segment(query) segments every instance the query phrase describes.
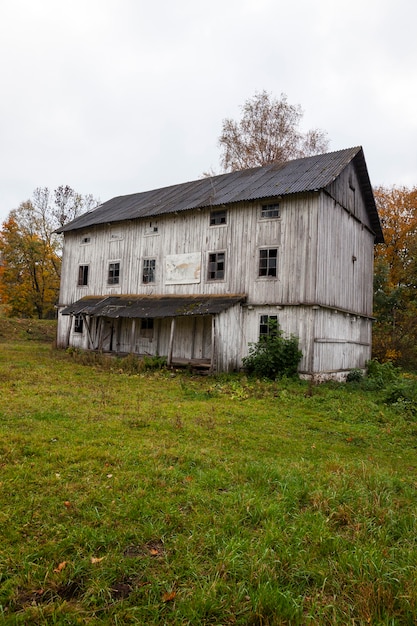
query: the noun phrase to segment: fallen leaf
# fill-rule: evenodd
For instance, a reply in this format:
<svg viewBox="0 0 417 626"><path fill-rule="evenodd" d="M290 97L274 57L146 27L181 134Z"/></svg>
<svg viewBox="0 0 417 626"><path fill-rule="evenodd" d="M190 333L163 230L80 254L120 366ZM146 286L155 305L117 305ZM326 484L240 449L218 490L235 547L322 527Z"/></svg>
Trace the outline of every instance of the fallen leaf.
<svg viewBox="0 0 417 626"><path fill-rule="evenodd" d="M53 571L57 573L61 572L66 566L67 565L67 561L64 561L60 563Z"/></svg>
<svg viewBox="0 0 417 626"><path fill-rule="evenodd" d="M164 602L168 602L174 600L176 596L176 591L172 591L170 592L165 592L162 597L162 601Z"/></svg>
<svg viewBox="0 0 417 626"><path fill-rule="evenodd" d="M109 479L113 477L113 474L107 474L107 478L109 478Z"/></svg>
<svg viewBox="0 0 417 626"><path fill-rule="evenodd" d="M150 547L149 552L152 556L156 556L160 553L159 552L158 550L154 548L151 548Z"/></svg>
<svg viewBox="0 0 417 626"><path fill-rule="evenodd" d="M101 562L105 557L91 557L91 563L94 564Z"/></svg>
<svg viewBox="0 0 417 626"><path fill-rule="evenodd" d="M64 505L66 508L70 508L71 506L71 502L69 501L64 501Z"/></svg>

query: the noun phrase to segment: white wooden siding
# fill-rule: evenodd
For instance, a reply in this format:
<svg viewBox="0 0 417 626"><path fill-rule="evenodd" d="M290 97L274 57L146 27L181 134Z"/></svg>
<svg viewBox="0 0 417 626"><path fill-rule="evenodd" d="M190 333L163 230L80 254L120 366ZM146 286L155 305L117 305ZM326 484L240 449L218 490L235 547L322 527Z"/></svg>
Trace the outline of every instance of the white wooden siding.
<svg viewBox="0 0 417 626"><path fill-rule="evenodd" d="M210 227L210 209L158 216L157 233L151 228L149 219L121 222L115 225L103 225L81 231L71 231L65 234L60 297L60 306L66 306L86 295L139 294L247 294L247 307L235 306L216 317L216 357L219 371L238 368L248 351L248 343L258 341L260 314L277 315L283 332L298 335L303 353L301 371L329 371L361 366L370 356L372 302L373 246L374 241L356 173L351 164L330 187L330 191L286 196L280 202L280 218L260 219L260 201L227 206L227 223ZM212 358L211 317L190 319L177 319L173 350L176 356L186 358ZM140 321L133 328L131 320L124 320L115 330L116 349L122 352L134 352L166 355L169 347L170 320L156 320L153 339L140 336ZM184 259L202 260L199 282L183 284L169 284L165 258L189 254ZM259 252L260 248L276 248L278 252L277 277L259 277ZM226 256L224 280L207 280L209 253L224 251ZM143 258L156 260L156 282L142 284ZM120 284L107 285L108 262L120 262ZM58 345L66 345L69 330L70 318L59 316ZM77 286L79 265L89 265L88 286ZM89 348L87 333L80 335L71 331L70 344ZM110 333L106 322L102 324L101 347L105 347ZM88 237L89 243L82 243Z"/></svg>

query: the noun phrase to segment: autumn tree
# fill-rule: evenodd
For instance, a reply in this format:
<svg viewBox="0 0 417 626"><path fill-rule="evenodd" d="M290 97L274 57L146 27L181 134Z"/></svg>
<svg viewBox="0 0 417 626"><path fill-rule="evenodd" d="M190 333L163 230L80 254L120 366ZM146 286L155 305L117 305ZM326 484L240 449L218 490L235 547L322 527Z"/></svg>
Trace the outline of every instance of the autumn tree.
<svg viewBox="0 0 417 626"><path fill-rule="evenodd" d="M286 94L281 94L279 99L273 97L268 92L264 91L248 99L242 107L242 118L238 121L227 118L223 120L222 131L219 141L221 152L221 164L224 171L229 172L274 163L282 163L295 158L310 156L326 151L328 147L328 142L325 131L313 129L304 133L299 130L299 125L303 116L303 112L300 105L293 105L288 103Z"/></svg>
<svg viewBox="0 0 417 626"><path fill-rule="evenodd" d="M385 243L376 245L375 253L374 308L377 321L374 327L374 355L383 360L391 360L408 367L417 367L417 188L395 187L390 188L386 187L378 187L374 189L375 200L383 227Z"/></svg>
<svg viewBox="0 0 417 626"><path fill-rule="evenodd" d="M85 211L94 207L98 203L90 196L82 196L67 186L60 186L52 194L48 188L38 188L34 191L32 199L21 203L19 207L11 211L0 232L0 301L3 311L10 316L49 318L54 316L54 306L58 303L61 263L61 237L56 234L55 230Z"/></svg>

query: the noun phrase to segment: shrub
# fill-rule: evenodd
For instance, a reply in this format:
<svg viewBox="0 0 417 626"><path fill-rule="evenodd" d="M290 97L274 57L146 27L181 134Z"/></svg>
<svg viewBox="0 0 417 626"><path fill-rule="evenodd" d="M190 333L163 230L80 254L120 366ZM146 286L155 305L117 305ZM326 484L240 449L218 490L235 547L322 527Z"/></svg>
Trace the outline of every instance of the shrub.
<svg viewBox="0 0 417 626"><path fill-rule="evenodd" d="M302 356L302 352L298 349L298 338L292 335L287 338L283 337L282 331L277 324L275 328L270 325L269 334L261 337L257 343L249 344L249 355L243 359L243 367L248 374L263 378L268 378L273 380L284 376L291 377L296 375L298 366Z"/></svg>
<svg viewBox="0 0 417 626"><path fill-rule="evenodd" d="M385 401L388 404L393 405L403 413L413 416L417 415L417 384L413 381L398 381L390 386Z"/></svg>
<svg viewBox="0 0 417 626"><path fill-rule="evenodd" d="M374 359L367 363L367 377L369 381L371 381L373 388L381 389L398 380L400 376L400 369L394 366L393 363L389 361L382 363Z"/></svg>
<svg viewBox="0 0 417 626"><path fill-rule="evenodd" d="M363 371L360 369L354 368L349 371L346 378L346 382L361 382L363 379Z"/></svg>

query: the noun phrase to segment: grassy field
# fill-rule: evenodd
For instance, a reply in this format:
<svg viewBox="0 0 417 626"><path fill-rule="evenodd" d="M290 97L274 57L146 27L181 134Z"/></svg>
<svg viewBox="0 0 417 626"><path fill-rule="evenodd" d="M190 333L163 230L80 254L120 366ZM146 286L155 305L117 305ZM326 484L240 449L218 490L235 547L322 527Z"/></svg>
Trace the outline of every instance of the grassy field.
<svg viewBox="0 0 417 626"><path fill-rule="evenodd" d="M417 612L417 428L414 403L403 400L387 404L387 388L368 384L324 385L311 388L305 383L252 381L242 376L195 377L185 372L135 370L135 361L107 361L52 349L53 324L31 326L29 322L14 321L13 329L0 322L0 624L218 625L415 624Z"/></svg>

